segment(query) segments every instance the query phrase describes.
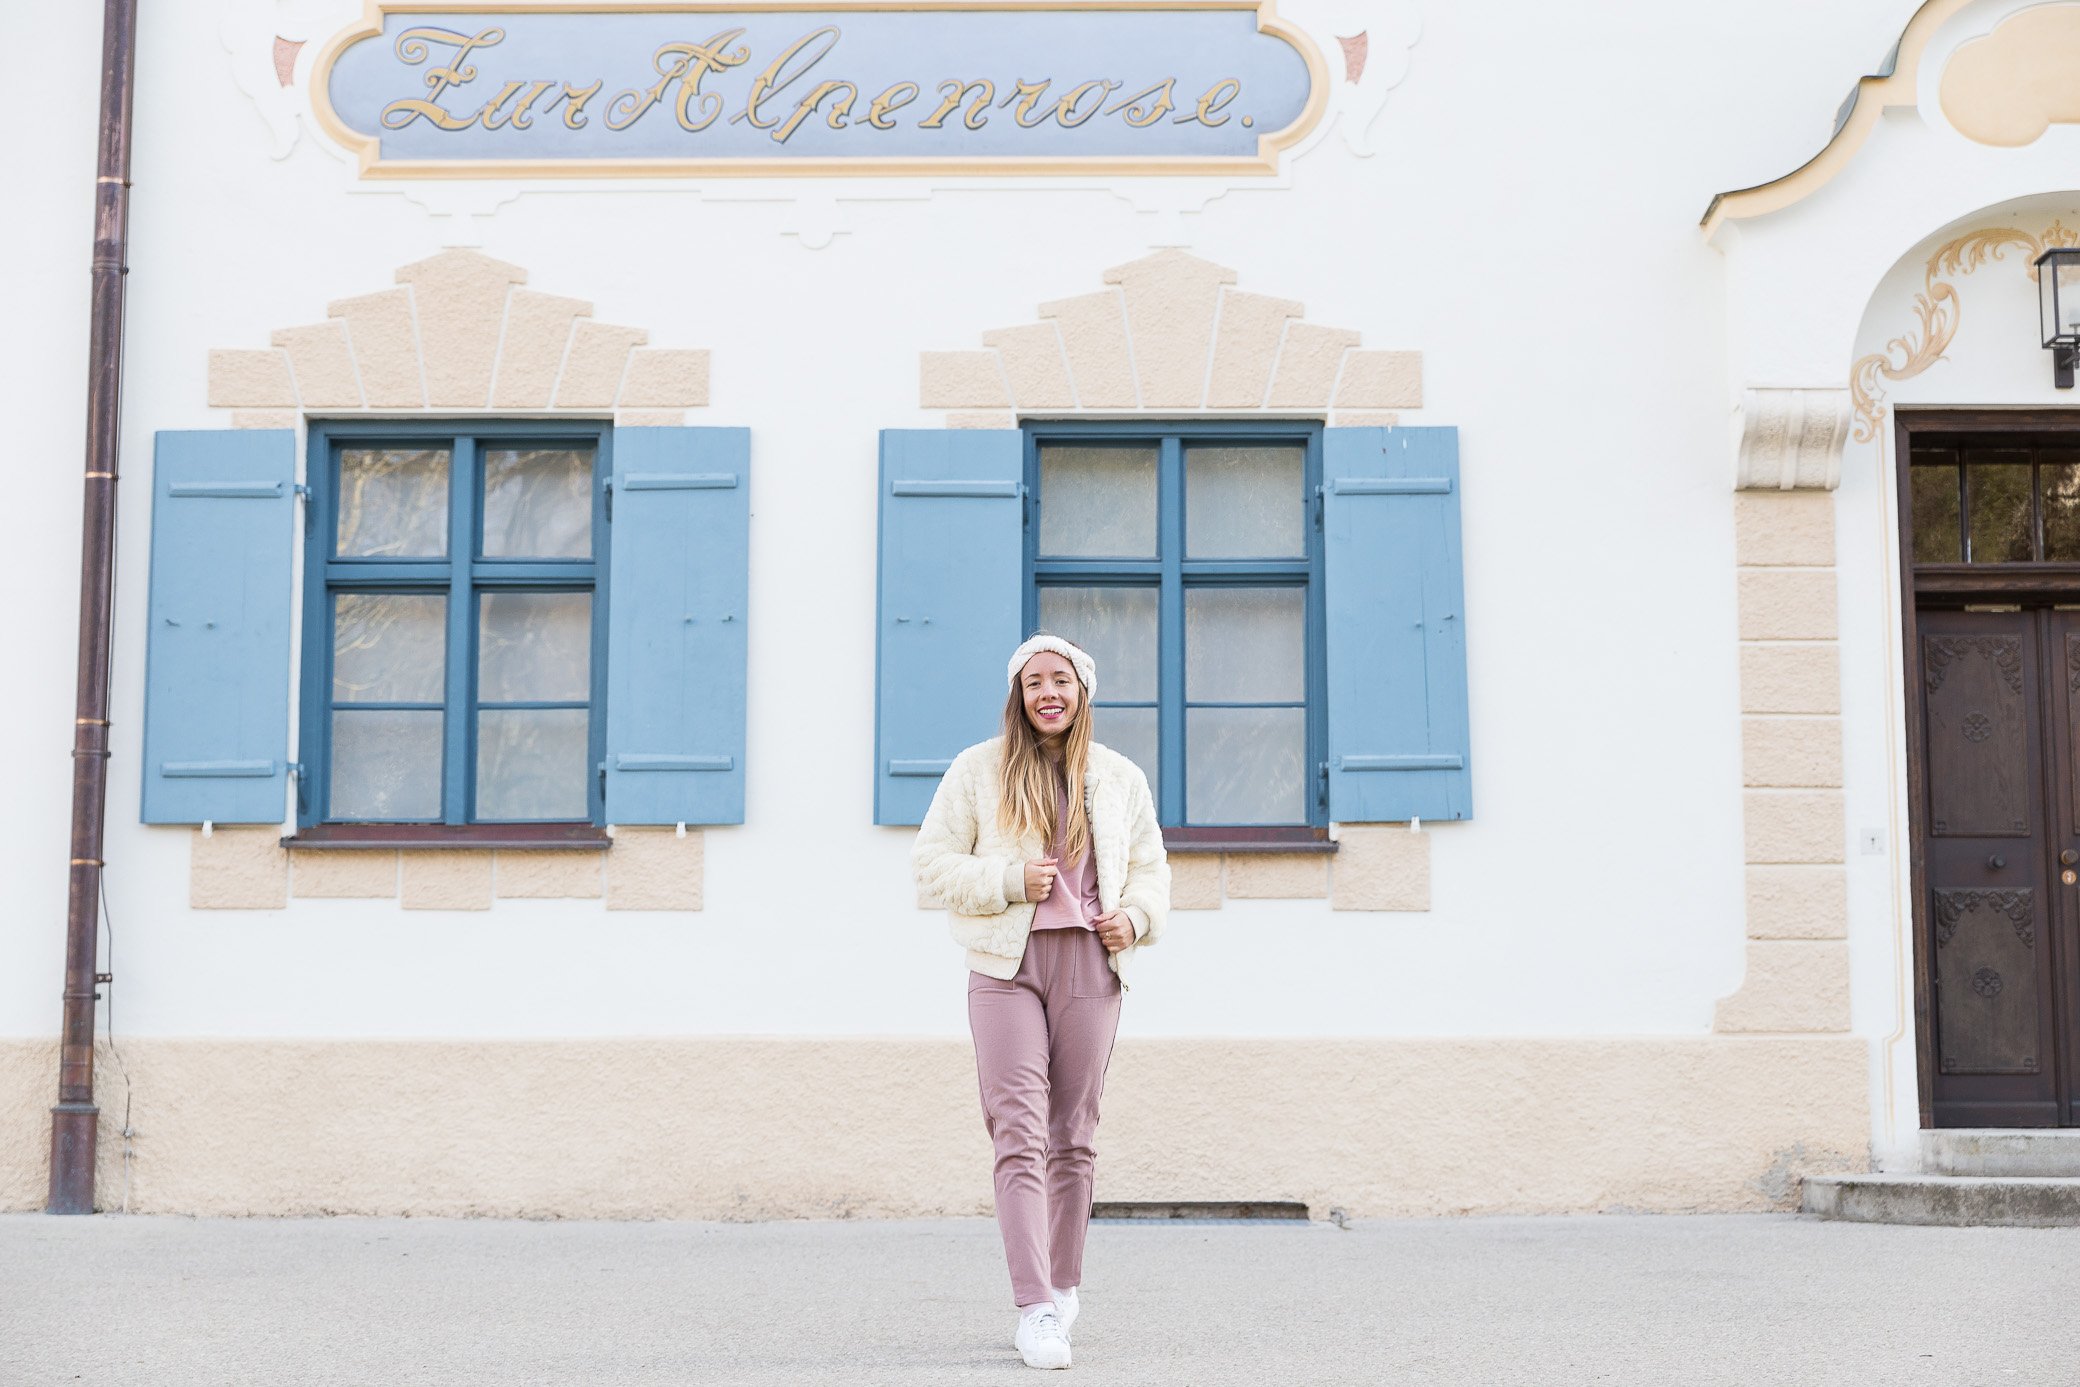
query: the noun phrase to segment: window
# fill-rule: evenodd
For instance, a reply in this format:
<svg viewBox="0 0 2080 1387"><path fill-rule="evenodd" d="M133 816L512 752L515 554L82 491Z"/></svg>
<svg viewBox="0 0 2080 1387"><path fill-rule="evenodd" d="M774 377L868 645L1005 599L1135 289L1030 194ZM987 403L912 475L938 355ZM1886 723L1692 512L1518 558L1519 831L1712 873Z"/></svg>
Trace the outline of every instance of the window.
<svg viewBox="0 0 2080 1387"><path fill-rule="evenodd" d="M1982 438L1970 435L1917 439L1910 454L1914 562L1918 564L2080 563L2080 448L2070 434L2052 434L2039 439L2012 434Z"/></svg>
<svg viewBox="0 0 2080 1387"><path fill-rule="evenodd" d="M1222 425L1200 432L1160 426L1034 426L1026 435L1026 494L1036 501L1026 529L1025 627L1050 629L1090 649L1100 672L1094 731L1100 740L1136 761L1148 776L1164 827L1296 827L1325 825L1321 542L1316 498L1321 472L1321 430L1307 425Z"/></svg>
<svg viewBox="0 0 2080 1387"><path fill-rule="evenodd" d="M606 430L481 425L464 434L386 426L328 425L313 436L305 616L303 742L308 784L300 789L299 822L470 824L600 822L603 809L596 769L603 757Z"/></svg>

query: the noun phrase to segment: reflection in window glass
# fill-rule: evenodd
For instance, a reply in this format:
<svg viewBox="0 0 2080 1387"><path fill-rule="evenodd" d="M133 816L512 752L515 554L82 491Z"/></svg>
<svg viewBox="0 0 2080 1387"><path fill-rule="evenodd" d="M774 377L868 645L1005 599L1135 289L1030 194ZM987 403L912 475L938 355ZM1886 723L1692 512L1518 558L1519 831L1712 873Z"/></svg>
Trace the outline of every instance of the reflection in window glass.
<svg viewBox="0 0 2080 1387"><path fill-rule="evenodd" d="M1188 822L1195 825L1257 825L1306 823L1306 716L1304 708L1191 708L1186 716Z"/></svg>
<svg viewBox="0 0 2080 1387"><path fill-rule="evenodd" d="M1157 551L1157 448L1153 446L1091 446L1047 444L1040 447L1040 553L1053 557L1154 557Z"/></svg>
<svg viewBox="0 0 2080 1387"><path fill-rule="evenodd" d="M1305 590L1298 587L1258 588L1194 587L1185 591L1186 667L1186 698L1193 702L1225 702L1300 701L1306 696L1305 632Z"/></svg>
<svg viewBox="0 0 2080 1387"><path fill-rule="evenodd" d="M439 703L444 699L446 599L442 595L375 592L340 592L335 595L333 698L335 702L394 703Z"/></svg>
<svg viewBox="0 0 2080 1387"><path fill-rule="evenodd" d="M342 558L439 558L447 555L450 449L349 448L341 450L337 501L336 552Z"/></svg>
<svg viewBox="0 0 2080 1387"><path fill-rule="evenodd" d="M504 592L482 594L479 642L479 700L486 703L528 701L584 701L589 695L591 634L591 595L587 593Z"/></svg>
<svg viewBox="0 0 2080 1387"><path fill-rule="evenodd" d="M1960 483L1958 467L1952 462L1945 465L1915 465L1910 470L1912 502L1914 561L1918 563L1959 563L1963 556L1960 523Z"/></svg>
<svg viewBox="0 0 2080 1387"><path fill-rule="evenodd" d="M479 713L476 817L493 821L551 821L584 819L587 815L589 714L585 708L568 709L486 709Z"/></svg>
<svg viewBox="0 0 2080 1387"><path fill-rule="evenodd" d="M1160 784L1159 771L1158 710L1154 708L1120 708L1101 705L1094 710L1093 732L1098 741L1132 760L1144 773L1152 790Z"/></svg>
<svg viewBox="0 0 2080 1387"><path fill-rule="evenodd" d="M483 555L488 558L586 559L592 556L593 452L589 449L491 449L484 454Z"/></svg>
<svg viewBox="0 0 2080 1387"><path fill-rule="evenodd" d="M1302 556L1306 551L1304 488L1305 447L1284 445L1196 446L1186 449L1186 554L1193 558L1262 558Z"/></svg>
<svg viewBox="0 0 2080 1387"><path fill-rule="evenodd" d="M2080 452L2046 449L2039 454L2039 479L2043 528L2044 560L2052 562L2080 562Z"/></svg>
<svg viewBox="0 0 2080 1387"><path fill-rule="evenodd" d="M1158 697L1158 589L1152 588L1043 586L1038 592L1039 625L1087 650L1103 675L1100 687L1104 699L1126 702L1153 701Z"/></svg>
<svg viewBox="0 0 2080 1387"><path fill-rule="evenodd" d="M329 792L331 817L359 821L435 821L441 814L443 711L341 708L333 711Z"/></svg>
<svg viewBox="0 0 2080 1387"><path fill-rule="evenodd" d="M1969 489L1969 561L1975 563L2029 562L2033 557L2032 484L2028 454L1980 452L1968 457L1967 473Z"/></svg>

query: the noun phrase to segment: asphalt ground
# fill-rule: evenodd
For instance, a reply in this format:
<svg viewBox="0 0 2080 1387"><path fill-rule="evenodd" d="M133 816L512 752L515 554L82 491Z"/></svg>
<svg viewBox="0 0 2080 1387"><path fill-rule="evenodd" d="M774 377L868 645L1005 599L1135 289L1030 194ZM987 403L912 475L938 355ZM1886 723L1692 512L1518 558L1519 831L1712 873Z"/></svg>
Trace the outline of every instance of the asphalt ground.
<svg viewBox="0 0 2080 1387"><path fill-rule="evenodd" d="M60 1218L31 1214L0 1217L0 1385L295 1386L620 1387L637 1384L989 1384L1035 1380L1008 1346L1014 1318L994 1224L983 1220L721 1224L398 1219L200 1220L158 1217ZM1084 1384L1450 1384L1961 1387L2080 1383L2080 1229L1940 1229L1828 1223L1790 1216L1595 1217L1323 1224L1103 1223L1093 1225L1070 1377Z"/></svg>

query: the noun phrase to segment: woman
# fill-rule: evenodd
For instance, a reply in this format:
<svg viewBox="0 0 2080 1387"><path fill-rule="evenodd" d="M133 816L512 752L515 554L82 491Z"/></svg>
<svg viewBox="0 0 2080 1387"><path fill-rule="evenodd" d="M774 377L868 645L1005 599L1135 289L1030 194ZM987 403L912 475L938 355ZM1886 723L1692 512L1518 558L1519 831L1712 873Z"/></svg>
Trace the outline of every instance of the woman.
<svg viewBox="0 0 2080 1387"><path fill-rule="evenodd" d="M986 1129L995 1145L995 1206L1020 1316L1013 1343L1031 1368L1067 1368L1090 1207L1100 1091L1117 1028L1126 958L1158 937L1168 910L1170 875L1148 782L1133 761L1093 741L1089 708L1096 686L1095 663L1081 647L1043 632L1011 655L1002 735L966 749L949 766L921 827L912 859L920 887L950 908L953 938L967 949L969 1010Z"/></svg>

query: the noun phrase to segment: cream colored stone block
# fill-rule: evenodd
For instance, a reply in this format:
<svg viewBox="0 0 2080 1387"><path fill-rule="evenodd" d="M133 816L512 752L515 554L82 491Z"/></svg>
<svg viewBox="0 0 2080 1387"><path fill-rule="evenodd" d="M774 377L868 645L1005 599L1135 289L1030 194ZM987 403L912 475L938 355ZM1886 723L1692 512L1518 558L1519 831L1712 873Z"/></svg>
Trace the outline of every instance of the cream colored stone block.
<svg viewBox="0 0 2080 1387"><path fill-rule="evenodd" d="M1746 860L1751 863L1836 863L1844 861L1843 796L1836 791L1750 790L1744 793L1744 828Z"/></svg>
<svg viewBox="0 0 2080 1387"><path fill-rule="evenodd" d="M1171 909L1176 910L1218 910L1223 903L1222 858L1218 853L1179 853L1170 853L1167 858L1171 871Z"/></svg>
<svg viewBox="0 0 2080 1387"><path fill-rule="evenodd" d="M686 410L642 410L628 411L616 411L615 424L621 427L676 427L684 425L687 417Z"/></svg>
<svg viewBox="0 0 2080 1387"><path fill-rule="evenodd" d="M1198 408L1206 392L1207 366L1222 287L1236 282L1235 271L1170 248L1105 272L1105 283L1121 286L1142 407Z"/></svg>
<svg viewBox="0 0 2080 1387"><path fill-rule="evenodd" d="M301 416L296 410L238 410L232 414L232 427L236 429L293 429L300 426Z"/></svg>
<svg viewBox="0 0 2080 1387"><path fill-rule="evenodd" d="M1714 1028L1718 1032L1828 1033L1848 1031L1850 1024L1848 943L1823 940L1767 940L1748 943L1746 976L1739 990L1718 1003Z"/></svg>
<svg viewBox="0 0 2080 1387"><path fill-rule="evenodd" d="M191 833L190 904L193 909L281 909L287 905L288 853L280 845L281 830L277 826L255 827L215 827L206 837L199 827Z"/></svg>
<svg viewBox="0 0 2080 1387"><path fill-rule="evenodd" d="M615 405L631 353L648 340L646 330L598 323L587 318L575 322L569 349L553 398L558 408L600 408Z"/></svg>
<svg viewBox="0 0 2080 1387"><path fill-rule="evenodd" d="M925 408L1005 407L1010 404L996 352L985 351L927 351L920 354L920 405Z"/></svg>
<svg viewBox="0 0 2080 1387"><path fill-rule="evenodd" d="M396 280L413 288L429 403L433 407L484 408L490 398L493 369L503 330L508 292L526 279L526 271L471 250L452 249L397 270Z"/></svg>
<svg viewBox="0 0 2080 1387"><path fill-rule="evenodd" d="M1039 316L1058 324L1078 405L1084 409L1131 408L1138 404L1138 390L1131 359L1122 296L1114 290L1041 304Z"/></svg>
<svg viewBox="0 0 2080 1387"><path fill-rule="evenodd" d="M493 854L490 850L442 848L402 851L402 907L409 910L489 910L492 903Z"/></svg>
<svg viewBox="0 0 2080 1387"><path fill-rule="evenodd" d="M710 353L703 349L645 349L632 353L619 404L625 407L652 407L665 408L702 407L708 404Z"/></svg>
<svg viewBox="0 0 2080 1387"><path fill-rule="evenodd" d="M1355 825L1340 825L1337 832L1338 849L1332 860L1332 908L1339 911L1393 911L1422 912L1430 910L1430 833L1411 831L1406 824Z"/></svg>
<svg viewBox="0 0 2080 1387"><path fill-rule="evenodd" d="M703 909L704 856L703 832L690 829L682 839L673 827L617 827L605 866L607 883L606 908L610 910L649 910L698 911Z"/></svg>
<svg viewBox="0 0 2080 1387"><path fill-rule="evenodd" d="M1351 351L1345 360L1335 399L1336 405L1363 408L1420 408L1422 404L1422 353L1413 351Z"/></svg>
<svg viewBox="0 0 2080 1387"><path fill-rule="evenodd" d="M1842 939L1847 937L1847 898L1845 869L1837 866L1757 865L1746 868L1746 912L1748 937L1755 939Z"/></svg>
<svg viewBox="0 0 2080 1387"><path fill-rule="evenodd" d="M494 408L546 408L551 401L576 321L591 315L591 303L515 288L510 292L492 399Z"/></svg>
<svg viewBox="0 0 2080 1387"><path fill-rule="evenodd" d="M1816 645L1748 645L1740 650L1741 701L1744 713L1838 713L1840 709L1840 660L1837 646L1831 643Z"/></svg>
<svg viewBox="0 0 2080 1387"><path fill-rule="evenodd" d="M1737 563L1744 566L1782 566L1832 567L1836 560L1833 492L1824 490L1778 491L1747 490L1734 493Z"/></svg>
<svg viewBox="0 0 2080 1387"><path fill-rule="evenodd" d="M287 356L279 350L250 350L212 349L208 356L208 404L213 407L292 408L297 404Z"/></svg>
<svg viewBox="0 0 2080 1387"><path fill-rule="evenodd" d="M1744 784L1754 787L1840 787L1843 782L1843 750L1839 720L1831 717L1749 717L1743 719L1743 762Z"/></svg>
<svg viewBox="0 0 2080 1387"><path fill-rule="evenodd" d="M973 412L953 412L946 415L945 426L954 429L1008 429L1017 427L1017 416L1008 412L977 411Z"/></svg>
<svg viewBox="0 0 2080 1387"><path fill-rule="evenodd" d="M344 325L335 319L322 323L278 330L270 338L273 345L286 351L294 374L296 393L304 409L359 408L364 404Z"/></svg>
<svg viewBox="0 0 2080 1387"><path fill-rule="evenodd" d="M1234 899L1320 899L1328 897L1329 855L1317 853L1248 852L1225 855L1225 888L1227 897Z"/></svg>
<svg viewBox="0 0 2080 1387"><path fill-rule="evenodd" d="M1393 427L1399 424L1401 416L1396 412L1354 411L1339 410L1331 416L1331 425L1337 427Z"/></svg>
<svg viewBox="0 0 2080 1387"><path fill-rule="evenodd" d="M133 1102L134 1160L123 1169L122 1103L103 1098L100 1189L104 1206L171 1216L369 1215L629 1219L905 1218L988 1215L991 1151L975 1110L974 1050L966 1036L816 1038L744 1036L395 1040L132 1036L121 1044ZM1801 1175L1869 1167L1869 1044L1840 1034L1461 1038L1121 1037L1107 1077L1100 1200L1283 1198L1361 1218L1637 1211L1680 1212L1795 1209ZM0 1211L37 1211L45 1198L55 1042L34 1037L0 1039Z"/></svg>
<svg viewBox="0 0 2080 1387"><path fill-rule="evenodd" d="M495 895L499 898L599 899L604 893L603 852L588 850L500 850L494 854Z"/></svg>
<svg viewBox="0 0 2080 1387"><path fill-rule="evenodd" d="M292 852L292 889L297 898L339 898L382 899L395 898L399 891L399 853L395 851L351 849L313 849Z"/></svg>
<svg viewBox="0 0 2080 1387"><path fill-rule="evenodd" d="M1831 640L1837 635L1836 576L1833 570L1790 570L1750 569L1738 573L1739 633L1742 640Z"/></svg>
<svg viewBox="0 0 2080 1387"><path fill-rule="evenodd" d="M1206 406L1217 409L1260 408L1264 403L1288 320L1299 318L1304 311L1301 303L1227 289L1223 293L1207 389Z"/></svg>
<svg viewBox="0 0 2080 1387"><path fill-rule="evenodd" d="M1044 322L986 332L981 340L997 354L1010 388L1011 401L1021 409L1068 408L1075 403L1059 328L1054 322Z"/></svg>
<svg viewBox="0 0 2080 1387"><path fill-rule="evenodd" d="M1358 332L1297 322L1288 325L1275 370L1269 401L1273 408L1325 408L1329 403L1345 351L1360 341Z"/></svg>
<svg viewBox="0 0 2080 1387"><path fill-rule="evenodd" d="M424 408L426 402L410 289L400 288L333 302L328 307L328 317L344 321L366 404L373 408Z"/></svg>

